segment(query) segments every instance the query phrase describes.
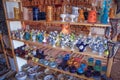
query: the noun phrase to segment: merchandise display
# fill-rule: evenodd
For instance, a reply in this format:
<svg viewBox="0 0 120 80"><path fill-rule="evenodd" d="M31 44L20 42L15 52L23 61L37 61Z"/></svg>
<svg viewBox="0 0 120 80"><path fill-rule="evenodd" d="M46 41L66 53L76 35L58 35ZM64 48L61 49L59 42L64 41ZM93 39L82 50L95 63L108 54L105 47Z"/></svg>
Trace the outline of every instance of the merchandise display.
<svg viewBox="0 0 120 80"><path fill-rule="evenodd" d="M117 28L117 23L113 23L117 21L118 20L111 19L115 16L114 11L112 6L112 0L15 0L3 0L3 3L5 8L7 24L10 41L11 47L11 51L15 64L17 73L15 77L16 77L17 80L26 80L27 78L35 80L91 80L100 80L104 77L102 76L109 77L110 77L111 70L112 66L113 58L118 48L118 46L116 43L117 49L112 50L112 52L110 52L110 46L109 42L114 43L111 41L116 41L116 36L119 34ZM21 60L20 59L24 61L23 62L17 63Z"/></svg>

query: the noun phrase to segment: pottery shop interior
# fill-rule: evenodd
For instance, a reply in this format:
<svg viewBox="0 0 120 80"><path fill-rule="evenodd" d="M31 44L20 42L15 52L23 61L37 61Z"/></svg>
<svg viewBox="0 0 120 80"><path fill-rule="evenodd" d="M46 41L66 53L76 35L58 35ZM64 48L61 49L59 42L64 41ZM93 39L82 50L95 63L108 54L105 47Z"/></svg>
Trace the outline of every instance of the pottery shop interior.
<svg viewBox="0 0 120 80"><path fill-rule="evenodd" d="M0 80L120 80L120 0L0 0Z"/></svg>

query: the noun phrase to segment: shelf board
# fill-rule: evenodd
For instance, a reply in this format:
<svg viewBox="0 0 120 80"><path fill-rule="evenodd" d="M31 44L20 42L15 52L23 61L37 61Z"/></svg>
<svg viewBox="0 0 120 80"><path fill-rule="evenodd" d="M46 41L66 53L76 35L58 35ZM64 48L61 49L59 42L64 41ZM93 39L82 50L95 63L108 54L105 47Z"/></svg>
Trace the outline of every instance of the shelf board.
<svg viewBox="0 0 120 80"><path fill-rule="evenodd" d="M52 68L48 66L46 66L38 62L35 62L31 60L26 61L29 63L27 64L31 63L29 64L33 63L34 65L38 65L49 69L54 71L66 74L72 76L79 78L85 79L88 80L95 80L92 78L88 78L83 75L79 75L75 73L71 73L67 71L60 70L56 68ZM21 58L24 60L28 60L27 59L20 57ZM19 57L18 55L17 57Z"/></svg>
<svg viewBox="0 0 120 80"><path fill-rule="evenodd" d="M91 23L83 22L85 23L79 22L67 22L55 21L47 22L44 20L35 21L29 20L15 19L8 19L6 20L13 21L22 21L27 22L40 23L53 24L67 24L74 25L85 26L89 26L93 27L91 26L96 27L94 26L103 28L110 27L112 26L110 24L106 24L96 23Z"/></svg>
<svg viewBox="0 0 120 80"><path fill-rule="evenodd" d="M77 54L81 54L87 56L93 57L106 60L108 58L103 56L98 55L98 53L94 53L89 49L84 52L80 52L77 50L75 50L73 51L67 48L61 49L63 48L57 47L52 47L51 45L39 43L40 42L35 42L23 40L17 39L11 39L14 40L21 41L22 42L33 45L46 47L51 48L55 48L53 49L60 50L70 52L76 53Z"/></svg>
<svg viewBox="0 0 120 80"><path fill-rule="evenodd" d="M4 1L13 2L21 2L21 0L6 0Z"/></svg>
<svg viewBox="0 0 120 80"><path fill-rule="evenodd" d="M55 71L66 74L72 76L83 79L88 80L95 80L92 78L88 78L83 75L79 75L75 73L71 73L67 71L60 70L56 68L52 68L48 66L46 66L37 62L35 62L31 61L37 65L39 65L43 67L45 67L54 71Z"/></svg>

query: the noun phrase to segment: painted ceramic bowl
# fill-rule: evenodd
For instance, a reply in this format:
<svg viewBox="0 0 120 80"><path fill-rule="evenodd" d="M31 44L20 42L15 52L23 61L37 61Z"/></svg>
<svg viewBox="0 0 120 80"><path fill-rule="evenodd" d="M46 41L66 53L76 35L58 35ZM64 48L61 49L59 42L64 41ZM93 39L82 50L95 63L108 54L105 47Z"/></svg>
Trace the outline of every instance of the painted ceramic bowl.
<svg viewBox="0 0 120 80"><path fill-rule="evenodd" d="M55 62L50 62L49 65L50 67L55 68L57 67L57 63Z"/></svg>
<svg viewBox="0 0 120 80"><path fill-rule="evenodd" d="M27 76L28 75L24 72L18 72L15 76L17 80L26 80Z"/></svg>
<svg viewBox="0 0 120 80"><path fill-rule="evenodd" d="M44 80L55 80L55 77L52 75L48 75L44 77Z"/></svg>

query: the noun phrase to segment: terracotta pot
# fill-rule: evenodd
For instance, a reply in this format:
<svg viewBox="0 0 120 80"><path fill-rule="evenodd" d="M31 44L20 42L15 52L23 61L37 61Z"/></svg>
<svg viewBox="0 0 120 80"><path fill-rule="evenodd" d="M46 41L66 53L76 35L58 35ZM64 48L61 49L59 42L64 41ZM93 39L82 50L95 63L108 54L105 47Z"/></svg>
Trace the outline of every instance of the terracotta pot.
<svg viewBox="0 0 120 80"><path fill-rule="evenodd" d="M95 10L91 10L88 15L88 21L89 23L93 23L97 22L97 14Z"/></svg>

